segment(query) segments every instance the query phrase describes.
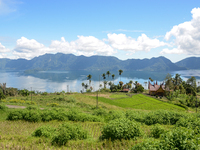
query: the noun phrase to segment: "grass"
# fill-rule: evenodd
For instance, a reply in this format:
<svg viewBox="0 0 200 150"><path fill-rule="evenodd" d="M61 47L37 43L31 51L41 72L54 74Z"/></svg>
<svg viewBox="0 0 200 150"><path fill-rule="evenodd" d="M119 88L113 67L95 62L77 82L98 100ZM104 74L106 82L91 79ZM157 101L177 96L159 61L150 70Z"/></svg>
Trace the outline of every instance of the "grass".
<svg viewBox="0 0 200 150"><path fill-rule="evenodd" d="M101 130L103 126L108 123L106 121L96 122L91 122L67 121L72 124L76 124L81 125L83 129L88 131L89 138L85 140L70 141L64 146L59 147L51 145L51 140L47 138L36 137L30 136L38 127L45 125L49 125L55 127L57 127L64 122L62 121L39 122L35 123L23 121L7 121L6 118L9 112L16 109L7 109L5 110L0 110L0 149L54 149L84 149L82 150L91 149L131 149L132 146L149 138L151 126L149 126L141 123L141 127L144 132L144 136L136 140L121 140L112 141L108 140L100 141L99 138L101 135ZM35 106L40 108L49 109L54 108L47 105L53 103L59 104L55 108L61 108L67 111L71 109L76 109L82 113L89 114L91 115L96 109L96 93L88 93L86 94L64 94L58 95L54 94L42 95L34 95L31 100L31 96L23 97L24 96L11 97L7 97L5 101L0 103L7 104L29 106ZM144 113L148 113L153 110L157 110L161 109L168 110L173 110L179 112L183 112L186 110L184 108L165 102L159 100L142 94L136 94L131 97L125 94L119 93L112 94L108 93L99 93L99 100L98 104L100 108L104 110L108 113L110 111L115 111L124 112L128 109L135 109L142 114ZM169 125L162 125L165 129L171 130L175 126ZM26 101L34 101L36 105L30 105L26 103ZM19 99L14 104L9 102L13 99ZM21 103L20 99L21 100L25 101L25 103Z"/></svg>
<svg viewBox="0 0 200 150"><path fill-rule="evenodd" d="M173 104L168 103L160 101L156 99L146 96L142 94L136 94L138 95L134 95L130 98L131 97L125 98L120 98L113 100L107 98L101 97L99 97L99 101L120 107L125 108L139 109L144 110L160 110L158 109L168 110L185 111L185 109L181 107L177 106ZM115 96L118 97L118 96L119 95Z"/></svg>

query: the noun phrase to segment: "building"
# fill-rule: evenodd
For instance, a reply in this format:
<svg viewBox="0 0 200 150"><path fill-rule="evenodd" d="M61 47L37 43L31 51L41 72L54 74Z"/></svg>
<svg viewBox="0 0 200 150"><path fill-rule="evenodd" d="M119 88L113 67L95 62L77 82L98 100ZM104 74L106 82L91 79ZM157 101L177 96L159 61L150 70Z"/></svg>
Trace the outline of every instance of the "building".
<svg viewBox="0 0 200 150"><path fill-rule="evenodd" d="M162 96L165 95L165 87L164 83L163 83L159 85L158 85L156 80L156 84L154 81L154 85L150 83L150 80L148 84L149 94L153 96L154 95Z"/></svg>

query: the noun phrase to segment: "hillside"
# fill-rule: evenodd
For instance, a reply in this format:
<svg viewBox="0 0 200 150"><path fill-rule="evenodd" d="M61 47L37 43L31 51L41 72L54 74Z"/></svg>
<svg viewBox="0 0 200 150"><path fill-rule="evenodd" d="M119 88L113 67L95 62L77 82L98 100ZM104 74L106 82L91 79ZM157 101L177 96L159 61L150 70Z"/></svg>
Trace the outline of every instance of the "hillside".
<svg viewBox="0 0 200 150"><path fill-rule="evenodd" d="M19 70L120 70L118 69L126 70L130 70L151 71L167 71L184 70L187 68L183 67L179 67L168 59L164 57L153 58L149 59L137 59L119 60L118 58L111 56L93 56L89 57L83 56L76 56L72 54L66 54L58 53L56 54L47 54L37 57L34 58L30 60L22 59L13 60L9 59L0 59L0 69Z"/></svg>
<svg viewBox="0 0 200 150"><path fill-rule="evenodd" d="M199 67L200 61L200 57L191 57L184 59L176 63L175 64L180 67L185 67L189 69L200 69L200 65Z"/></svg>

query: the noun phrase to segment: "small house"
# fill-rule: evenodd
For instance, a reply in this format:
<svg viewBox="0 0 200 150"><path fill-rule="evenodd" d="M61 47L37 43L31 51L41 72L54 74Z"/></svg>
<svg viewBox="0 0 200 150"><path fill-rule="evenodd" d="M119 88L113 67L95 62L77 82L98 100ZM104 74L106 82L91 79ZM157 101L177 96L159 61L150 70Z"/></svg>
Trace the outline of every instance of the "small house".
<svg viewBox="0 0 200 150"><path fill-rule="evenodd" d="M156 80L156 83L152 84L151 85L150 80L148 85L149 93L149 94L153 96L154 95L163 96L165 93L165 87L164 83L163 83L159 85L158 85Z"/></svg>

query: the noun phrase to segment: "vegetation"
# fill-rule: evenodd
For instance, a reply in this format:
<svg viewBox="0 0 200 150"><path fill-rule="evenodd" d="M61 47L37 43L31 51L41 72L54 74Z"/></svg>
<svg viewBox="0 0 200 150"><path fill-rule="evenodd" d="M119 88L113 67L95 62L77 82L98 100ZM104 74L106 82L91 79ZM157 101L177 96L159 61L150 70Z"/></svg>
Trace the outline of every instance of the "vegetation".
<svg viewBox="0 0 200 150"><path fill-rule="evenodd" d="M170 90L166 93L166 97L155 97L144 93L144 88L137 81L133 82L123 83L122 81L117 85L109 81L110 90L106 88L107 81L98 93L98 108L96 93L92 92L90 84L92 75L88 75L89 84L82 83L83 93L73 93L57 92L53 93L29 91L25 89L23 90L17 90L10 88L5 88L5 95L2 91L0 102L0 139L1 143L0 148L5 149L37 149L131 149L135 150L146 149L164 149L168 150L175 149L198 149L200 141L200 133L199 108L197 108L197 114L195 108L200 105L198 99L199 95L195 77L190 78L185 82L181 80L179 73L173 77L168 74L165 81L167 86ZM109 70L101 76L106 80L106 75L111 75ZM122 89L126 89L130 89L130 93L121 93ZM87 92L83 92L85 88ZM14 108L10 108L12 104Z"/></svg>

